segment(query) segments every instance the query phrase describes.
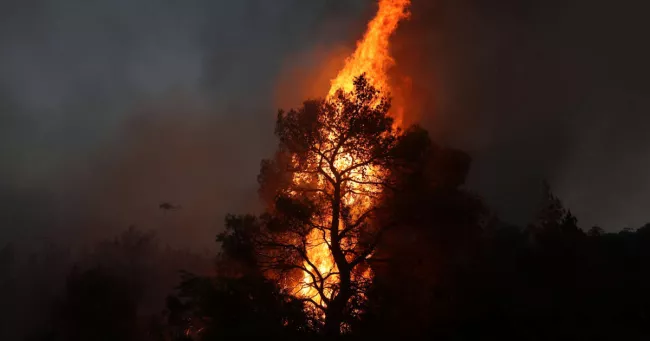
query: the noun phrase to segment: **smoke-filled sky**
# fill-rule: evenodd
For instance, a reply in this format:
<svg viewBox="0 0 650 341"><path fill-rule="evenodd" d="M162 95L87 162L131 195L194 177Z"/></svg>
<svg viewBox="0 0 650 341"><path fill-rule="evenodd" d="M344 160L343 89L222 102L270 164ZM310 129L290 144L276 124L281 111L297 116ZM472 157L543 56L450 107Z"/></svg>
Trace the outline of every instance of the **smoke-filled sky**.
<svg viewBox="0 0 650 341"><path fill-rule="evenodd" d="M5 0L0 3L0 243L11 240L31 241L52 238L75 241L112 235L132 224L157 231L168 243L210 246L226 212L244 212L256 209L256 177L261 159L274 151L273 124L278 106L297 105L304 96L318 96L354 45L374 11L373 0L252 0L230 1L204 0ZM610 231L650 221L650 134L648 68L645 61L650 60L645 15L650 8L644 1L567 0L553 1L413 0L412 19L402 25L394 39L397 77L411 78L414 113L439 141L468 150L475 160L469 182L505 219L524 224L529 219L545 177L587 228L597 223ZM183 206L179 210L164 213L157 206L164 200Z"/></svg>

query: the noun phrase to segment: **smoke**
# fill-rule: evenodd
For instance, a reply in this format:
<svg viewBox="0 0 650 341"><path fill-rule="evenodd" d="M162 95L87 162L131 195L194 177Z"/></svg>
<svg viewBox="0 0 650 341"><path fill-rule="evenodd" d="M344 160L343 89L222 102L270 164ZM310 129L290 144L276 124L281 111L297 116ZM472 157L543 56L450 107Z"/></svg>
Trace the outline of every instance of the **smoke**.
<svg viewBox="0 0 650 341"><path fill-rule="evenodd" d="M256 177L261 159L269 155L276 143L272 135L277 103L274 89L281 71L295 51L343 44L354 32L348 32L369 7L367 1L343 2L286 0L272 2L261 0L233 1L194 0L190 1L85 1L11 0L0 3L0 226L0 245L9 240L28 242L45 238L74 242L111 236L133 224L146 229L155 229L164 241L177 245L212 246L225 213L255 210ZM183 208L165 213L157 207L165 200Z"/></svg>
<svg viewBox="0 0 650 341"><path fill-rule="evenodd" d="M630 0L616 3L584 0L560 1L509 1L489 2L477 0L437 1L413 0L412 19L403 24L394 40L394 54L398 64L394 71L397 77L409 76L411 87L410 113L422 122L440 142L468 150L474 159L469 185L480 193L503 218L520 223L529 221L535 211L543 178L549 180L556 192L581 220L581 226L587 229L596 223L611 230L640 226L650 218L640 203L650 201L650 177L644 170L650 165L650 136L644 132L650 124L648 116L648 69L645 64L650 56L650 48L642 42L649 28L643 14L650 8L647 2Z"/></svg>

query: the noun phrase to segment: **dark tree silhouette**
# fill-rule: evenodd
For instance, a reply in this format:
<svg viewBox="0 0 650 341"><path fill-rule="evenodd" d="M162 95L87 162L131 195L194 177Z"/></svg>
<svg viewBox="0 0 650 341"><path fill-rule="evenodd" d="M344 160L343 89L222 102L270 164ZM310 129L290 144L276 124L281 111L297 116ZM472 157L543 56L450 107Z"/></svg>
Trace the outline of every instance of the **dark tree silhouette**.
<svg viewBox="0 0 650 341"><path fill-rule="evenodd" d="M54 294L55 299L52 307L42 304L38 307L48 317L42 322L38 321L38 315L31 319L31 328L25 333L34 340L160 340L168 334L163 322L162 312L165 297L170 294L178 283L178 270L187 269L202 274L204 267L212 265L211 261L195 254L175 249L158 247L154 232L145 232L132 227L112 239L98 242L93 249L87 251L74 259L74 267L70 271L69 264L65 265L66 270L61 283L57 277L50 275L46 277L41 275L38 279L43 282L43 287L62 288L61 293L57 290ZM31 268L40 273L47 273L48 269Z"/></svg>
<svg viewBox="0 0 650 341"><path fill-rule="evenodd" d="M310 332L309 324L303 311L302 303L283 293L274 281L265 278L256 261L254 242L254 237L259 228L257 218L249 215L243 216L228 215L226 219L226 230L218 235L217 240L221 245L221 251L217 259L217 274L213 277L204 277L185 273L176 296L169 297L167 303L168 313L168 324L172 330L172 335L179 340L189 337L202 340L212 340L227 337L266 336L294 336L303 335Z"/></svg>
<svg viewBox="0 0 650 341"><path fill-rule="evenodd" d="M376 274L368 305L365 310L364 321L360 327L365 332L379 335L386 334L421 334L432 326L432 321L438 321L454 314L455 303L463 298L456 297L457 272L468 264L476 253L488 212L480 197L462 188L470 165L470 159L468 155L458 150L440 147L433 143L424 129L415 126L408 129L394 151L405 161L390 170L397 188L384 198L384 206L397 227L388 231L373 258L373 266Z"/></svg>

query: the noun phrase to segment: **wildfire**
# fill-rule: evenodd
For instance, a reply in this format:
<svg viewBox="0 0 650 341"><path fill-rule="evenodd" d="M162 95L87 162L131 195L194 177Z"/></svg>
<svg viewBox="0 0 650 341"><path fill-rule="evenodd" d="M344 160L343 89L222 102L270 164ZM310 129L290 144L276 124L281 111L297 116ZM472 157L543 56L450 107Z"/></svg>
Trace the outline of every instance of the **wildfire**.
<svg viewBox="0 0 650 341"><path fill-rule="evenodd" d="M356 50L346 61L344 67L331 82L331 87L327 95L328 99L333 97L339 89L350 93L354 88L353 80L363 73L373 86L384 93L390 92L387 70L395 63L389 53L389 39L397 27L400 20L407 18L408 14L407 8L411 0L380 0L377 14L369 23L363 38L357 42ZM338 271L329 247L330 236L314 228L308 236L307 257L309 261L305 261L304 267L312 271L316 270L326 278L323 288L323 292L326 297L330 298L339 279ZM301 280L297 287L298 295L305 298L310 298L317 304L321 306L325 305L311 274L305 271ZM349 194L343 198L343 203L351 209L353 215L363 211L372 205L372 200L368 196ZM359 181L383 171L367 166L357 169L352 177ZM352 157L343 151L334 163L336 167L345 168L353 162ZM374 185L357 184L350 185L361 187L351 193L378 193L381 189ZM400 126L402 118L399 110L392 113L396 126ZM356 275L367 279L371 278L370 269L366 270ZM350 238L343 243L355 244L356 240ZM301 178L296 177L293 182L300 182Z"/></svg>

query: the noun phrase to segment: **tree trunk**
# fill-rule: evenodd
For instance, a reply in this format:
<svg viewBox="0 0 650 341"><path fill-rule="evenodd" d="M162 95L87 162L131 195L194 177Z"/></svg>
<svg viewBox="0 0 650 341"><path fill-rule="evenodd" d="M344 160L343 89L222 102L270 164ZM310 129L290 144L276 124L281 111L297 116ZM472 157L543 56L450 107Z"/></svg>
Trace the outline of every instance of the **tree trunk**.
<svg viewBox="0 0 650 341"><path fill-rule="evenodd" d="M341 186L339 182L335 186L332 211L332 217L330 233L331 247L332 255L339 271L340 283L338 294L331 300L326 309L326 313L324 331L327 336L335 336L340 335L340 328L344 318L345 309L352 294L351 287L351 272L347 261L341 249L339 234L339 227L341 199Z"/></svg>
<svg viewBox="0 0 650 341"><path fill-rule="evenodd" d="M341 277L340 290L336 297L331 301L326 310L326 314L324 330L326 336L338 336L341 332L341 325L345 316L345 310L352 293L351 291L350 272L341 273Z"/></svg>

